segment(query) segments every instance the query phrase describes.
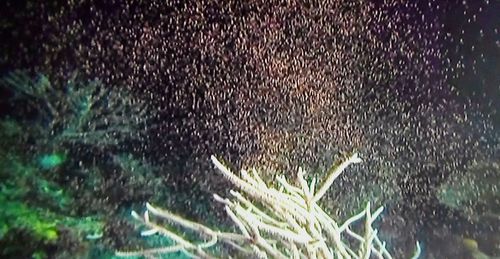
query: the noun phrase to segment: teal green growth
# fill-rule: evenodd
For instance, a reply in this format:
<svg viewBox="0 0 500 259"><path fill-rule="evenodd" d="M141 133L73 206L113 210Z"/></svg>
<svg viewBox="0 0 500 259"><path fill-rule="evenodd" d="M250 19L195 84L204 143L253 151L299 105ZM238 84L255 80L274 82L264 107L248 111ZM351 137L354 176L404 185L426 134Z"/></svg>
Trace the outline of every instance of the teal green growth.
<svg viewBox="0 0 500 259"><path fill-rule="evenodd" d="M55 153L51 154L47 154L43 155L39 158L39 165L40 165L42 169L52 169L62 164L66 159L63 155Z"/></svg>

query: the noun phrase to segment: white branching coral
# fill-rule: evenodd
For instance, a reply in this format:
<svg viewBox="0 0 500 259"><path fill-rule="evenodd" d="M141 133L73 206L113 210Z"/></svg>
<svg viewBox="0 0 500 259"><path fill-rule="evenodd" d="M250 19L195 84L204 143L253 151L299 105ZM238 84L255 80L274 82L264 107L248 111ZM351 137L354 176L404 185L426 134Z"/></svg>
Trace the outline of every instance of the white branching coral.
<svg viewBox="0 0 500 259"><path fill-rule="evenodd" d="M377 258L392 258L381 239L377 235L377 230L372 227L374 220L381 214L383 207L372 211L368 202L364 210L341 223L332 218L318 205L318 201L322 198L334 181L349 165L361 162L357 154L353 154L339 165L333 167L328 171L326 179L316 188L317 183L314 178L309 184L304 178L304 171L299 169L297 186L290 184L284 176L277 177L278 188L266 184L255 169L248 171L243 170L239 177L212 155L211 160L221 174L235 186L237 190L230 190L231 198L223 198L214 193L215 200L224 204L226 212L238 229L240 233L222 232L186 219L147 203L143 217L133 210L132 215L149 229L141 233L145 236L158 233L171 239L176 244L168 247L150 249L133 252L117 251L116 256L144 256L181 251L193 257L211 258L218 257L210 253L208 248L222 242L240 252L260 258L369 258L373 256ZM196 244L152 220L152 216L193 231L205 239ZM364 220L364 224L358 222Z"/></svg>

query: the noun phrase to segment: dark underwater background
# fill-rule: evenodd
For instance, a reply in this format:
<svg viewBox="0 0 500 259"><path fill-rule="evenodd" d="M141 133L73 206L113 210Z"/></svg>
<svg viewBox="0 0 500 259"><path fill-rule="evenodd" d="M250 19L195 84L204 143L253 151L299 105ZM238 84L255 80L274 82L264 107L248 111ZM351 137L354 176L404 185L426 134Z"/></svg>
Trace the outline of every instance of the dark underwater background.
<svg viewBox="0 0 500 259"><path fill-rule="evenodd" d="M343 220L359 211L367 201L386 209L375 225L395 258L410 258L417 241L422 245L421 258L500 258L500 130L500 2L496 0L402 1L339 0L323 1L144 1L134 0L8 1L0 2L0 258L114 258L115 251L130 250L169 245L171 241L161 237L140 237L140 226L129 216L132 210L143 211L146 201L206 224L229 229L232 225L221 206L212 201L212 193L225 195L232 186L215 172L209 158L213 154L224 159L235 170L256 166L270 183L278 173L292 177L301 165L311 176L322 177L325 170L349 152L358 152L363 161L340 176L320 204L333 216ZM179 252L165 258L183 258Z"/></svg>

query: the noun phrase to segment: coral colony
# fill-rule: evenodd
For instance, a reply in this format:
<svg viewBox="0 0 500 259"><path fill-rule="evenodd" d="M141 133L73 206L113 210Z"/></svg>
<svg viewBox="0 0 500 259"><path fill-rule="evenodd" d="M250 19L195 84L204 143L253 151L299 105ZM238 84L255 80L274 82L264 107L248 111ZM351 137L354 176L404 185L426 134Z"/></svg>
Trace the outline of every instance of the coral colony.
<svg viewBox="0 0 500 259"><path fill-rule="evenodd" d="M124 256L150 255L182 251L192 257L210 258L216 257L206 250L220 242L225 243L239 252L261 258L370 258L371 254L379 258L392 258L383 241L378 238L377 231L371 226L384 209L381 207L372 212L369 201L363 210L342 223L338 222L328 215L317 203L323 197L334 181L349 165L362 162L356 152L339 165L333 167L328 171L326 179L320 183L313 179L309 184L304 178L305 172L300 168L297 175L298 186L289 183L284 176L278 176L279 187L269 186L263 181L255 169L248 171L242 170L239 177L214 156L210 158L220 174L230 181L239 191L230 190L231 198L223 198L214 193L214 199L223 204L226 212L238 229L240 233L222 232L189 220L147 203L143 217L133 210L131 215L149 229L142 232L143 237L158 233L174 241L175 245L132 252L118 251L115 255ZM196 232L208 241L195 243L155 222L152 217L163 219L170 223ZM353 229L359 228L358 224L363 218L362 233L356 233ZM418 257L419 251L417 242L417 250L414 258Z"/></svg>

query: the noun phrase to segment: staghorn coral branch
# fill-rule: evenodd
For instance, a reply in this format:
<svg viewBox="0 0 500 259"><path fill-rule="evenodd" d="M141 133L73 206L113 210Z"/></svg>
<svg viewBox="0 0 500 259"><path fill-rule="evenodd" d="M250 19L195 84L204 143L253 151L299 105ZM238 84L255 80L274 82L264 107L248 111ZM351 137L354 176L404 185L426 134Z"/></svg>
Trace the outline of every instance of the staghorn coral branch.
<svg viewBox="0 0 500 259"><path fill-rule="evenodd" d="M334 181L344 170L346 168L351 164L356 163L360 163L362 160L359 158L357 153L355 153L345 161L342 163L337 167L333 167L329 170L327 179L325 181L321 187L318 191L314 196L313 201L316 202L325 194L330 187L331 185Z"/></svg>
<svg viewBox="0 0 500 259"><path fill-rule="evenodd" d="M304 178L305 173L301 168L298 173L299 186L293 186L282 176L277 177L277 181L280 185L279 189L266 185L255 170L241 172L241 177L236 175L212 155L211 160L221 174L237 187L238 191L230 191L232 198L223 198L214 193L214 199L223 204L227 214L237 227L240 233L220 232L201 224L185 219L166 210L157 208L147 202L143 218L133 211L134 217L150 228L146 233L159 233L173 240L176 244L170 247L134 252L117 252L118 256L136 255L160 252L168 253L181 250L190 256L208 258L217 257L208 253L205 249L214 246L219 241L227 244L245 254L252 253L255 258L359 258L367 259L373 255L378 258L392 258L385 245L377 236L378 231L371 226L382 211L383 206L372 212L370 203L359 213L353 216L340 225L324 211L317 203L340 174L351 164L362 162L356 153L347 159L338 166L330 168L326 179L316 193L315 191L316 179L308 184ZM149 214L195 232L211 239L198 244L188 241L169 230L152 222L149 218ZM349 227L364 218L364 234L356 233Z"/></svg>

